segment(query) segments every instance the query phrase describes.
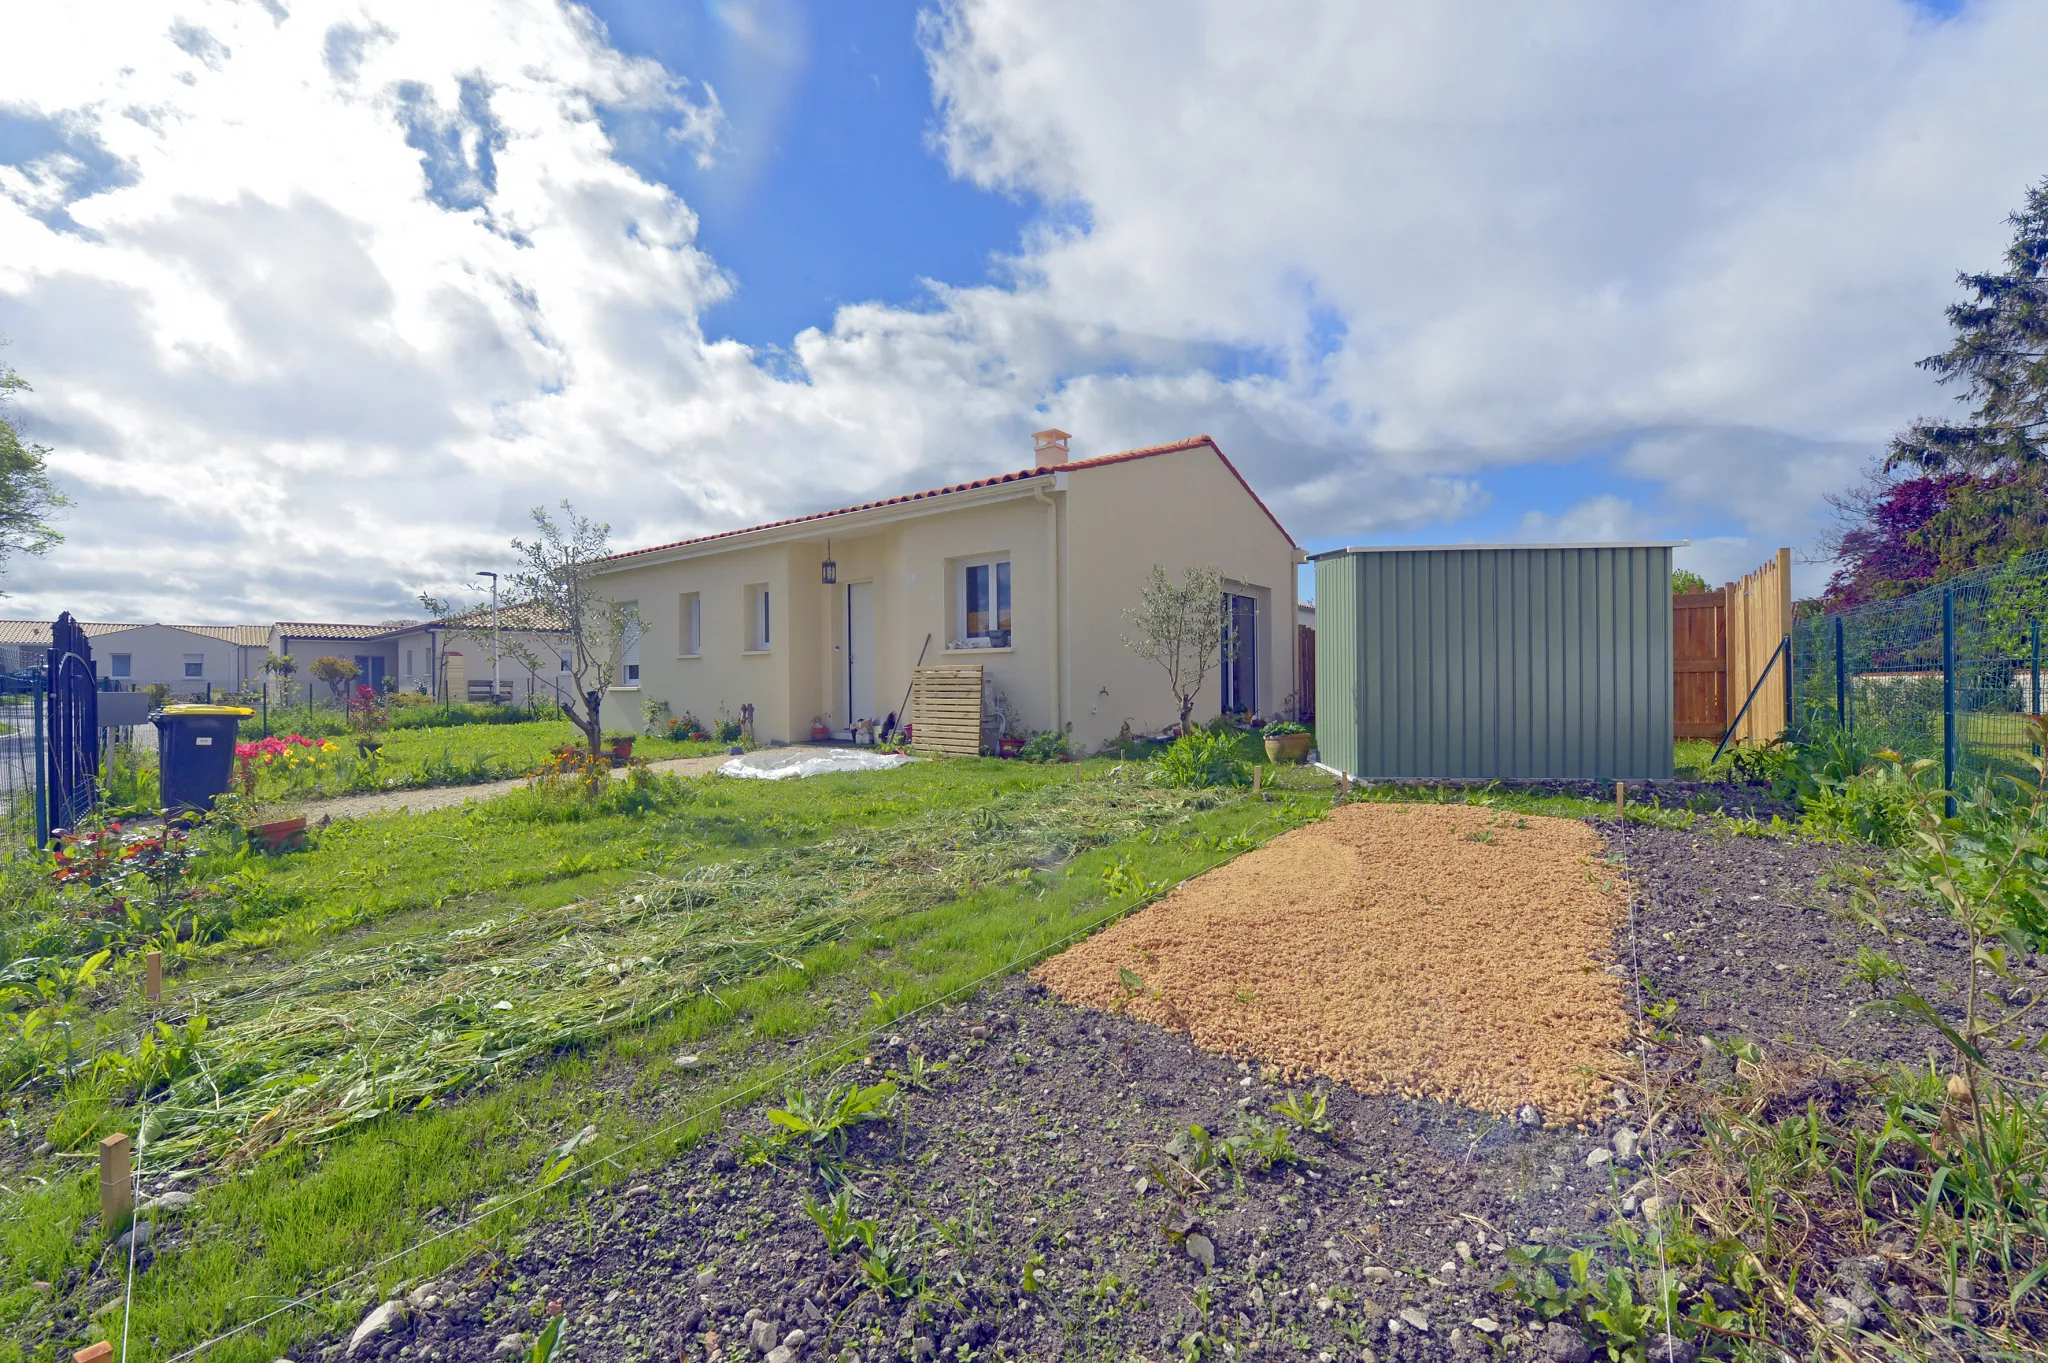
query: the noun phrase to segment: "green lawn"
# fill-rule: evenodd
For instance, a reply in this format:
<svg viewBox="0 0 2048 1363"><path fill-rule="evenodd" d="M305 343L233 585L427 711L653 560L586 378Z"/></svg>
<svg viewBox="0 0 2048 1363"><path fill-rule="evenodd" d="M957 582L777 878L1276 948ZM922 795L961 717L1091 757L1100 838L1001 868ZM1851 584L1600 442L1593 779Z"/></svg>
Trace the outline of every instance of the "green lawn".
<svg viewBox="0 0 2048 1363"><path fill-rule="evenodd" d="M972 759L800 782L641 781L594 812L529 791L481 806L335 824L305 854L248 859L228 870L235 924L221 941L182 948L165 1003L209 1019L193 1060L169 1061L137 1104L138 1056L85 1069L60 1090L27 1085L17 1120L77 1153L152 1112L144 1158L206 1170L188 1239L135 1284L134 1357L160 1358L447 1227L452 1216L527 1189L564 1136L591 1122L602 1132L588 1152L622 1151L604 1180L660 1160L713 1122L685 1120L718 1097L749 1092L785 1065L1020 962L1327 808L1328 784L1318 773L1286 772L1275 790L1172 791L1146 785L1143 763L1034 766ZM104 1247L90 1162L57 1157L0 1193L0 1337L0 1359L53 1358L107 1332L81 1311L53 1335L35 1281L63 1282ZM576 1190L557 1185L378 1273L384 1284L438 1270L562 1207ZM354 1321L364 1298L356 1290L237 1338L208 1357L264 1361L286 1354L308 1331ZM132 975L115 974L98 998L81 1050L129 1036L141 1018ZM676 1069L680 1047L705 1057L701 1069Z"/></svg>
<svg viewBox="0 0 2048 1363"><path fill-rule="evenodd" d="M260 768L257 795L263 803L381 790L472 784L526 776L545 764L556 746L583 742L578 731L564 719L502 724L469 724L445 727L385 730L376 757L364 756L352 735L327 736L320 740L335 747L317 758L318 767ZM723 745L638 736L634 756L649 761L722 752ZM294 753L311 757L302 748Z"/></svg>
<svg viewBox="0 0 2048 1363"><path fill-rule="evenodd" d="M209 867L218 896L195 904L173 945L164 1006L145 1013L131 956L112 963L71 1033L80 1062L65 1079L45 1065L14 1086L8 1114L20 1130L48 1135L60 1153L0 1175L0 1363L59 1359L120 1324L93 1318L89 1268L116 1229L99 1226L90 1151L104 1133L148 1127L142 1165L197 1170L187 1232L136 1284L132 1356L160 1360L314 1289L348 1285L229 1341L207 1357L263 1363L359 1316L373 1284L348 1278L362 1266L425 1244L375 1272L375 1288L432 1274L564 1211L589 1188L542 1179L564 1137L590 1123L601 1133L578 1157L611 1156L594 1182L626 1180L717 1125L713 1103L757 1097L792 1066L815 1069L864 1031L1024 964L1329 807L1334 782L1314 769L1266 769L1265 789L1174 790L1149 783L1150 762L1107 759L1043 766L973 758L788 783L646 777L614 783L596 808L535 788L480 805L346 821L316 832L304 853L235 856ZM123 929L66 915L32 866L0 865L0 981L34 955L78 958ZM407 732L399 759L428 765L435 736L510 764L561 739L566 724ZM1611 811L1608 803L1453 788L1361 787L1360 798L1442 800L1573 816ZM156 1015L182 1025L141 1049L131 1038ZM1636 808L1634 818L1691 823L1693 811ZM486 1211L477 1227L423 1244L466 1216ZM57 1326L37 1282L56 1283Z"/></svg>

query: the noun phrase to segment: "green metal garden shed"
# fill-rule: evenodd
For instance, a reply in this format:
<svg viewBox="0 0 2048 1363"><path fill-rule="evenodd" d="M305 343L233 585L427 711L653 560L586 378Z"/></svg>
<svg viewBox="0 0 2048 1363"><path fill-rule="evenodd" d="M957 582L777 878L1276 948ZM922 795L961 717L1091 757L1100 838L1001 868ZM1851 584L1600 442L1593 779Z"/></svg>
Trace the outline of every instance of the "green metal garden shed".
<svg viewBox="0 0 2048 1363"><path fill-rule="evenodd" d="M1673 774L1673 653L1670 543L1349 548L1315 555L1317 739L1322 765L1359 779L1669 779Z"/></svg>

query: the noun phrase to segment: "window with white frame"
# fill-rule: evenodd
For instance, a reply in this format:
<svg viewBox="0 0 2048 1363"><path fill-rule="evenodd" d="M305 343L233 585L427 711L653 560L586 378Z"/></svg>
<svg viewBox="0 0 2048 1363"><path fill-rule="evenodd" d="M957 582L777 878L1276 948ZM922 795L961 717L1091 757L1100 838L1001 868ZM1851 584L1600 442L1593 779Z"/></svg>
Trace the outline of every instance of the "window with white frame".
<svg viewBox="0 0 2048 1363"><path fill-rule="evenodd" d="M110 675L115 678L132 678L132 655L127 653L116 653L111 655L111 670Z"/></svg>
<svg viewBox="0 0 2048 1363"><path fill-rule="evenodd" d="M1007 555L965 560L958 565L954 587L956 602L955 619L955 646L972 648L985 647L1007 648L1012 642L1011 566Z"/></svg>
<svg viewBox="0 0 2048 1363"><path fill-rule="evenodd" d="M639 686L641 677L640 644L641 631L636 601L619 602L618 611L622 618L620 684L627 686Z"/></svg>
<svg viewBox="0 0 2048 1363"><path fill-rule="evenodd" d="M687 592L679 595L678 622L679 656L693 657L701 655L702 633L702 611L701 594L697 592Z"/></svg>
<svg viewBox="0 0 2048 1363"><path fill-rule="evenodd" d="M204 678L204 655L200 653L185 653L183 657L183 677L190 679Z"/></svg>
<svg viewBox="0 0 2048 1363"><path fill-rule="evenodd" d="M767 651L772 643L771 593L767 583L748 584L745 590L747 625L747 649L754 652Z"/></svg>

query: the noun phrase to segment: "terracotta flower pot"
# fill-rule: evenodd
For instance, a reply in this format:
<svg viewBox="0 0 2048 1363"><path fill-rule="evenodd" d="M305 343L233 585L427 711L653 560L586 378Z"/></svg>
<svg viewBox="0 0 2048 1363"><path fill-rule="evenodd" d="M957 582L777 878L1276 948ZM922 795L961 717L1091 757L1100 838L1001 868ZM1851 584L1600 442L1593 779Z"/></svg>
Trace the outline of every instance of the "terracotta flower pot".
<svg viewBox="0 0 2048 1363"><path fill-rule="evenodd" d="M810 730L810 735L813 742L822 743L829 740L831 732L828 726L821 724L814 724Z"/></svg>
<svg viewBox="0 0 2048 1363"><path fill-rule="evenodd" d="M999 738L999 755L1004 758L1013 758L1019 755L1025 746L1024 740L1010 737Z"/></svg>
<svg viewBox="0 0 2048 1363"><path fill-rule="evenodd" d="M277 852L303 849L307 822L303 816L254 826L248 829L248 836L253 845L266 852Z"/></svg>
<svg viewBox="0 0 2048 1363"><path fill-rule="evenodd" d="M1291 733L1265 738L1264 746L1269 761L1278 764L1299 764L1305 757L1310 748L1313 736L1308 733Z"/></svg>

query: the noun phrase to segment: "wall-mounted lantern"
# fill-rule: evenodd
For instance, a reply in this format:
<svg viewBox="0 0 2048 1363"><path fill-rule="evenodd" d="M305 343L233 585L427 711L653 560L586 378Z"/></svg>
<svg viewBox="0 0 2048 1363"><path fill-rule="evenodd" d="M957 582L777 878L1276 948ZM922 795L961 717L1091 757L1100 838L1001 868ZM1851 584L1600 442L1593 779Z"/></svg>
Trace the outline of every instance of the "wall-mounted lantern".
<svg viewBox="0 0 2048 1363"><path fill-rule="evenodd" d="M836 584L837 578L837 565L831 555L830 541L828 537L826 555L821 565L821 580L823 584L828 585Z"/></svg>

